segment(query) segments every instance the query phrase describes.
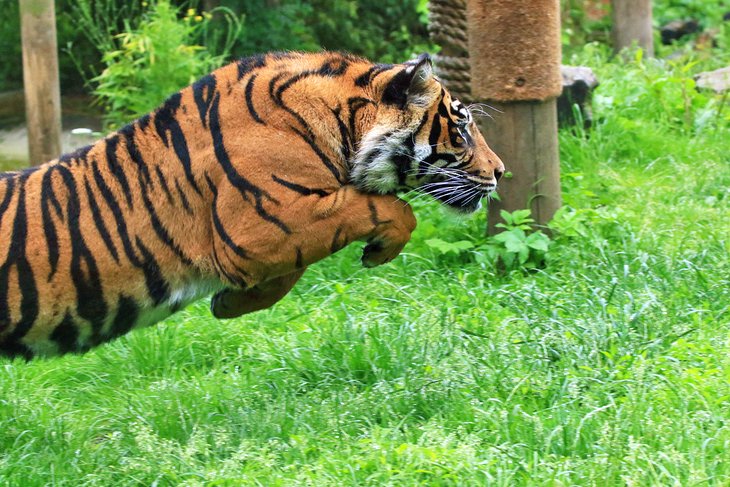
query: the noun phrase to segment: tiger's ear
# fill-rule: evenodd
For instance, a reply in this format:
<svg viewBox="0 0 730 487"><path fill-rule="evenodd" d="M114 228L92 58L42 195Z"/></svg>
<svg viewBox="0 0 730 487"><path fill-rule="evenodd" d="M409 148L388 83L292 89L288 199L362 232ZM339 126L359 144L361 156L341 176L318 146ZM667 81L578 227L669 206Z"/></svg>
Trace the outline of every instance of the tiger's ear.
<svg viewBox="0 0 730 487"><path fill-rule="evenodd" d="M406 63L406 68L395 74L387 84L383 92L382 99L383 103L396 105L403 109L412 104L421 107L427 107L433 102L436 94L433 85L434 80L432 59L429 54L422 54L414 61Z"/></svg>

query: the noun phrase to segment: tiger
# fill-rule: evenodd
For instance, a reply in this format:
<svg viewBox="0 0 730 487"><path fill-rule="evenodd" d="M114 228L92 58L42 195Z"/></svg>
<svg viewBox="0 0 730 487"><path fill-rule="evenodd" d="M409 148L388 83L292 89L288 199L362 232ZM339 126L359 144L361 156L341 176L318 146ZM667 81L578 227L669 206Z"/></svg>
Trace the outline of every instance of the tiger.
<svg viewBox="0 0 730 487"><path fill-rule="evenodd" d="M363 241L362 264L368 268L392 261L406 245L417 223L411 206L397 195L413 189L432 196L451 209L466 213L476 211L482 198L493 192L506 169L479 132L468 107L452 97L434 73L431 57L426 54L401 64L380 64L346 53L327 52L311 53L287 52L249 56L223 66L169 97L160 107L93 144L36 167L0 174L0 355L29 358L83 352L137 328L152 325L197 300L211 295L211 313L222 320L273 306L289 292L308 267L356 241Z"/></svg>

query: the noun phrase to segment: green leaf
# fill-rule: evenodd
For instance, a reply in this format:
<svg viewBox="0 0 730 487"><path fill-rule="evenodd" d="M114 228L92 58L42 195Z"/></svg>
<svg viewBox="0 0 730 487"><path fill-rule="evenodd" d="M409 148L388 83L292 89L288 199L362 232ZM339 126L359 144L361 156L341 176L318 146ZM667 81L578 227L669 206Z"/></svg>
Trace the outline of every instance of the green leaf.
<svg viewBox="0 0 730 487"><path fill-rule="evenodd" d="M540 232L535 232L527 237L525 242L530 248L544 252L548 252L549 240L547 236Z"/></svg>
<svg viewBox="0 0 730 487"><path fill-rule="evenodd" d="M438 238L425 240L426 245L436 250L442 254L447 254L449 253L458 254L465 250L471 249L475 246L472 242L465 240L454 242L448 242Z"/></svg>

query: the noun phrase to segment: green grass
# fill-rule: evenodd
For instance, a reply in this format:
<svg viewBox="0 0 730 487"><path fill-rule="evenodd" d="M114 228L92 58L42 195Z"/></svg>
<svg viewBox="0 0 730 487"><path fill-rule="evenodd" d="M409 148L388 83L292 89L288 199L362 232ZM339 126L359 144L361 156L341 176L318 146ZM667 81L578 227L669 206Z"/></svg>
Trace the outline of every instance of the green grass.
<svg viewBox="0 0 730 487"><path fill-rule="evenodd" d="M653 62L608 62L602 50L589 45L578 61L594 66L602 82L595 101L597 124L589 134L564 131L561 140L565 209L557 219L546 266L535 272L500 273L480 262L470 250L444 256L424 242L431 238L480 242L485 216L455 221L434 204L416 201L420 225L402 258L374 271L358 267L358 248L350 248L312 268L292 293L273 309L222 323L210 317L206 302L197 303L158 326L136 332L85 355L49 360L0 362L0 484L13 485L496 485L729 485L730 476L730 107L718 116L719 98L686 89L694 73L717 60L666 67Z"/></svg>

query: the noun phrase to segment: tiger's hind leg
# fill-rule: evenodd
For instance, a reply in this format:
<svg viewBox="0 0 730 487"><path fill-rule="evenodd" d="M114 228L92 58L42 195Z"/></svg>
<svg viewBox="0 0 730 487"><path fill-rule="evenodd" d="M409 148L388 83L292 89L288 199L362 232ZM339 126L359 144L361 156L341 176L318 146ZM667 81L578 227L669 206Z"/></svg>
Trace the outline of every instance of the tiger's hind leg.
<svg viewBox="0 0 730 487"><path fill-rule="evenodd" d="M247 289L226 289L215 294L212 299L210 307L212 313L216 318L223 319L234 318L249 313L269 308L284 297L289 292L304 273L305 267L293 272L266 281Z"/></svg>

